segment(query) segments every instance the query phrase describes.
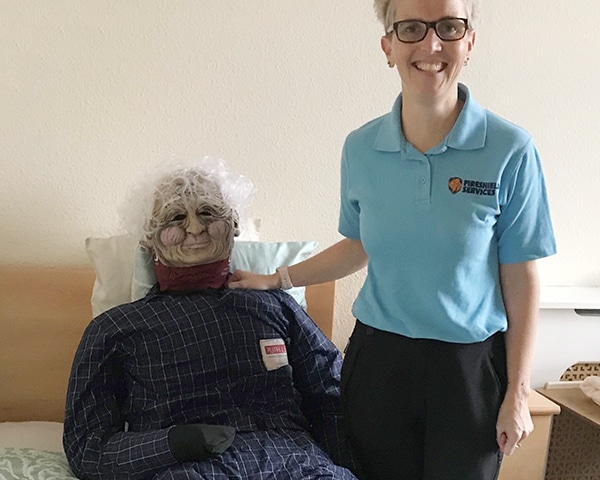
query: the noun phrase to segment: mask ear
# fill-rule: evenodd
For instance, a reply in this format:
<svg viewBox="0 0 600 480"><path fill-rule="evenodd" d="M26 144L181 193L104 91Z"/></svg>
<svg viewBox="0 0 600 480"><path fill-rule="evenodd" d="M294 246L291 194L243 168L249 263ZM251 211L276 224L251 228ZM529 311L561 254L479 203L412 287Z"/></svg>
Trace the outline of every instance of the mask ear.
<svg viewBox="0 0 600 480"><path fill-rule="evenodd" d="M146 237L139 242L141 246L147 248L148 250L152 250L153 248L153 243L151 238L146 236Z"/></svg>
<svg viewBox="0 0 600 480"><path fill-rule="evenodd" d="M152 255L152 257L155 262L158 261L158 256L156 251L154 248L152 238L148 237L143 238L139 243L142 248L147 250L150 255Z"/></svg>
<svg viewBox="0 0 600 480"><path fill-rule="evenodd" d="M234 236L236 237L240 235L241 233L239 222L239 216L237 212L238 211L232 210L233 226Z"/></svg>

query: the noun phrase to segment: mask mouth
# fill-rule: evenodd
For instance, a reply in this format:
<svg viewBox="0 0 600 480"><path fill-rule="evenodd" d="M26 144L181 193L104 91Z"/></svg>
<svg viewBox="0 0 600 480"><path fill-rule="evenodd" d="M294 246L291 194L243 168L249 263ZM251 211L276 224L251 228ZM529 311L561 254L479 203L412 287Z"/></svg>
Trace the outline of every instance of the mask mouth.
<svg viewBox="0 0 600 480"><path fill-rule="evenodd" d="M204 249L210 244L210 240L205 242L199 242L187 245L182 245L181 249L186 250L193 250L191 251Z"/></svg>
<svg viewBox="0 0 600 480"><path fill-rule="evenodd" d="M182 247L189 247L200 248L209 244L213 241L207 231L205 231L196 235L191 234L187 234L183 241L180 245Z"/></svg>

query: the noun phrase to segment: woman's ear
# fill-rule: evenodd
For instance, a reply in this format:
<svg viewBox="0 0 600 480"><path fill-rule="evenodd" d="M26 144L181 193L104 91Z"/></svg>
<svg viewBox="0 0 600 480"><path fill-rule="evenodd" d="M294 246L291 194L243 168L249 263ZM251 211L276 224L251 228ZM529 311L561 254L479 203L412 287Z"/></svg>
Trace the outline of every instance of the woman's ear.
<svg viewBox="0 0 600 480"><path fill-rule="evenodd" d="M477 31L473 30L470 32L470 36L468 42L468 47L469 57L474 47L476 38L476 32Z"/></svg>
<svg viewBox="0 0 600 480"><path fill-rule="evenodd" d="M390 35L385 35L381 37L380 45L382 50L386 56L388 65L391 68L395 66L395 63L392 58L392 41Z"/></svg>

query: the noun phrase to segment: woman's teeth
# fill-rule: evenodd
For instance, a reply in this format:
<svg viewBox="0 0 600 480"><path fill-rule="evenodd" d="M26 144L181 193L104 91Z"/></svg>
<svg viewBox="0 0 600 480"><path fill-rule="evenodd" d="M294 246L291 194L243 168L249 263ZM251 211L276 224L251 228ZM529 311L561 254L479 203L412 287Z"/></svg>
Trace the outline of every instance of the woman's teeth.
<svg viewBox="0 0 600 480"><path fill-rule="evenodd" d="M423 71L430 72L437 72L441 71L443 67L443 63L422 63L420 62L415 64L416 68Z"/></svg>

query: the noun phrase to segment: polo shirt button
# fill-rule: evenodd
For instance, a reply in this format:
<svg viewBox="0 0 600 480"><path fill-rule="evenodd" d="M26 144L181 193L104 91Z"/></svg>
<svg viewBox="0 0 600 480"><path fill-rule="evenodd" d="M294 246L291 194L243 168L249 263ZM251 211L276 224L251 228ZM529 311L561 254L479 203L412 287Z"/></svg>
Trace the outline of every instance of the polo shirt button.
<svg viewBox="0 0 600 480"><path fill-rule="evenodd" d="M421 184L425 184L427 180L426 181L426 177L421 177L420 180Z"/></svg>

